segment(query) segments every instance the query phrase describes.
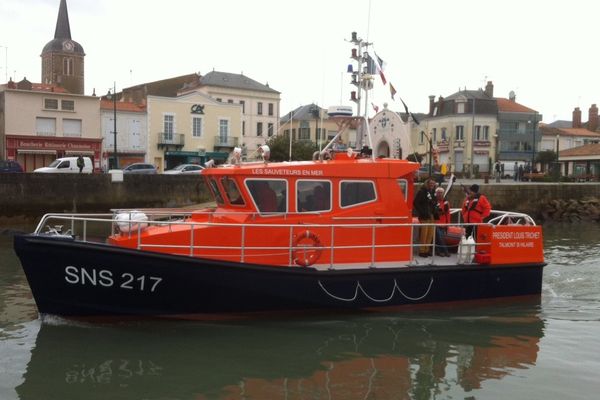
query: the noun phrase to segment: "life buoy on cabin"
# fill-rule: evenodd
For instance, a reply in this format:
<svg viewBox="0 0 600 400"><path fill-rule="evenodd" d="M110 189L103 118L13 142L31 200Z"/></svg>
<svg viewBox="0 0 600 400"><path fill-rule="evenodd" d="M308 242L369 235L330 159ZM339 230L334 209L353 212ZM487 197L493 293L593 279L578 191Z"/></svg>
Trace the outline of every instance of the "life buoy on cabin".
<svg viewBox="0 0 600 400"><path fill-rule="evenodd" d="M307 230L293 238L293 249L292 256L295 263L300 266L309 266L315 263L320 257L322 250L321 242L318 236L314 233Z"/></svg>

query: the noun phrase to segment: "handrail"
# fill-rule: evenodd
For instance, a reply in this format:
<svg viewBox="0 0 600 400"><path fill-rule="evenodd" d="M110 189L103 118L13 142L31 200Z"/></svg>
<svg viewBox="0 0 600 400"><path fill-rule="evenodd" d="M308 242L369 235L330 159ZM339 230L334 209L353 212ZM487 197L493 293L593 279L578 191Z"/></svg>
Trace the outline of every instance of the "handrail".
<svg viewBox="0 0 600 400"><path fill-rule="evenodd" d="M341 217L322 223L317 222L305 223L273 223L266 221L259 223L254 219L249 222L234 222L230 221L216 222L212 219L201 221L181 219L193 215L189 210L151 210L150 219L142 222L131 219L116 219L117 212L98 214L60 213L50 213L43 215L33 234L42 234L42 230L47 227L50 234L78 236L83 242L94 241L90 232L92 223L110 224L111 234L118 233L117 224L129 223L129 237L136 235L136 248L141 249L151 248L158 249L170 248L174 250L188 249L188 255L192 257L198 254L197 251L206 249L239 251L239 257L242 263L252 256L251 252L256 250L285 251L288 255L289 265L293 265L293 255L295 251L307 247L293 244L293 235L300 229L325 229L330 231L330 242L324 246L318 245L310 246L311 250L329 250L328 269L333 269L336 252L341 252L348 249L371 249L370 259L367 263L372 268L376 267L377 253L380 249L415 247L422 245L406 237L413 238L414 227L431 226L439 227L450 226L474 226L510 224L517 220L524 225L536 225L528 214L494 210L490 221L483 223L415 223L411 221L391 222L390 220L407 220L407 217L387 217L383 216L363 217ZM145 242L143 232L147 226L166 226L170 229L175 226L184 226L190 228L189 241L163 245ZM249 245L248 241L250 236L248 229L257 227L264 228L284 228L288 230L289 244L283 245ZM196 228L217 226L225 229L236 228L241 232L239 246L209 244L209 242L198 242L202 237L202 231ZM370 241L355 245L336 244L336 234L339 229L370 229ZM397 238L399 242L377 243L377 230L386 228L410 228L410 233ZM70 222L71 227L66 233L62 232L62 225L49 225L54 222ZM432 252L435 256L435 243L425 244L432 247ZM119 210L123 212L142 211L140 210ZM414 257L410 251L410 260L403 260L411 262ZM492 244L478 242L478 246ZM460 209L453 209L452 214L457 213ZM240 214L238 211L230 214ZM254 213L244 213L250 215Z"/></svg>

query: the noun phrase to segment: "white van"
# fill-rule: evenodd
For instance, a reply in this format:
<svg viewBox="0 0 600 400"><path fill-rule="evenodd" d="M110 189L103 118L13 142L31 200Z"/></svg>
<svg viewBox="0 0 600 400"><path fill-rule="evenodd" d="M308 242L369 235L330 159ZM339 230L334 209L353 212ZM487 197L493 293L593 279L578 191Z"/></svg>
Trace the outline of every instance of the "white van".
<svg viewBox="0 0 600 400"><path fill-rule="evenodd" d="M79 169L77 165L77 161L78 157L62 157L64 158L59 158L53 161L49 166L36 169L32 172L39 173L79 173ZM84 166L82 172L89 174L93 172L93 166L90 157L83 157L84 161Z"/></svg>

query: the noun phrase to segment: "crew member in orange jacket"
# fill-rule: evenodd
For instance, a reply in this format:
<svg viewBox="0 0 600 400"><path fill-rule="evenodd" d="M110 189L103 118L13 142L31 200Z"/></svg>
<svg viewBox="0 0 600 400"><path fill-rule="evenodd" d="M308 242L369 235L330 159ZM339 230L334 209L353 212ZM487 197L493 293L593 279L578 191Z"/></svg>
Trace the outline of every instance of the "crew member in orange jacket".
<svg viewBox="0 0 600 400"><path fill-rule="evenodd" d="M466 197L462 207L462 215L464 223L482 223L484 219L490 215L491 209L491 205L485 195L479 193L479 186L476 184L472 184L467 190L467 197ZM474 226L470 225L466 227L466 237L473 236L475 240L476 231Z"/></svg>
<svg viewBox="0 0 600 400"><path fill-rule="evenodd" d="M444 198L445 192L443 187L438 187L435 191L436 207L437 213L433 216L436 217L436 223L445 224L442 226L437 226L435 232L436 254L443 257L449 257L450 255L445 238L447 231L447 224L451 223L451 218L449 202Z"/></svg>

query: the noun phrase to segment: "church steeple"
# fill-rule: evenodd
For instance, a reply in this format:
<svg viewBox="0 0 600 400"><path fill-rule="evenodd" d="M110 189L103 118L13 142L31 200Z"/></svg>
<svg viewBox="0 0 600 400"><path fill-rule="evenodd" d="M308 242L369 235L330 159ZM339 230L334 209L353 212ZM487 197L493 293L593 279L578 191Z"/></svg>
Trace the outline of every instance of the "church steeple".
<svg viewBox="0 0 600 400"><path fill-rule="evenodd" d="M56 25L54 39L47 43L44 47L41 54L42 62L42 83L51 84L63 87L68 91L75 94L84 94L84 58L85 54L81 45L71 39L71 33L66 0L61 0Z"/></svg>
<svg viewBox="0 0 600 400"><path fill-rule="evenodd" d="M68 13L66 2L66 0L61 0L59 10L55 32L54 39L71 39L71 34Z"/></svg>

